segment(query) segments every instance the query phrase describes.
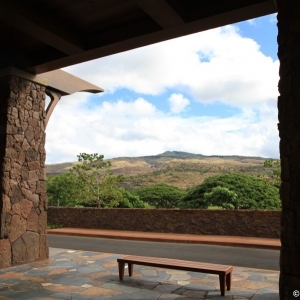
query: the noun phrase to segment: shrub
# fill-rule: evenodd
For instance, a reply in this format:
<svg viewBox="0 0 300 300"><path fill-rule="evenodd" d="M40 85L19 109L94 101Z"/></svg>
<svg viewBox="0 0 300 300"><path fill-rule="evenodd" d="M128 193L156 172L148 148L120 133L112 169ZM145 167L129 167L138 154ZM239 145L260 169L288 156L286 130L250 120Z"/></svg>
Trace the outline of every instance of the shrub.
<svg viewBox="0 0 300 300"><path fill-rule="evenodd" d="M182 208L207 208L209 204L207 196L205 198L205 193L212 193L213 189L218 187L225 188L237 195L238 206L233 204L236 208L249 209L280 209L281 205L278 188L268 184L265 181L253 176L245 175L237 173L229 173L208 178L201 184L196 186L190 190L182 200L180 206ZM224 201L224 203L228 203L228 201Z"/></svg>

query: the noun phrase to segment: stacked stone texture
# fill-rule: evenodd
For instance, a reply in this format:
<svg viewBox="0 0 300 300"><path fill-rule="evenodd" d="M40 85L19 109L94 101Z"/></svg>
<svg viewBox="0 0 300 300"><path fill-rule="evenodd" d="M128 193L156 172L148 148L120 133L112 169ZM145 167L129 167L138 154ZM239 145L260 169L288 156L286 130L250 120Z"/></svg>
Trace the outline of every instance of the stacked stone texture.
<svg viewBox="0 0 300 300"><path fill-rule="evenodd" d="M165 209L109 209L48 207L48 219L49 223L65 227L99 229L136 231L191 234L210 235L242 236L274 238L279 238L280 234L280 211L264 211L242 210L187 210Z"/></svg>
<svg viewBox="0 0 300 300"><path fill-rule="evenodd" d="M280 288L280 299L296 299L293 295L293 290L299 290L300 284L300 177L300 17L300 1L296 0L278 0L278 44L279 46L278 55L280 62L280 73L278 105L279 113L280 152L282 173L281 195L282 205L282 215L281 222L282 228L281 241L282 245L280 259L281 272L279 284Z"/></svg>
<svg viewBox="0 0 300 300"><path fill-rule="evenodd" d="M1 186L1 198L0 202L1 208L0 249L0 268L26 263L48 258L48 251L46 235L47 221L47 204L45 174L45 130L44 126L45 112L45 88L34 83L14 76L2 78L0 94L1 99L0 106L0 142L2 142L0 159L2 171Z"/></svg>

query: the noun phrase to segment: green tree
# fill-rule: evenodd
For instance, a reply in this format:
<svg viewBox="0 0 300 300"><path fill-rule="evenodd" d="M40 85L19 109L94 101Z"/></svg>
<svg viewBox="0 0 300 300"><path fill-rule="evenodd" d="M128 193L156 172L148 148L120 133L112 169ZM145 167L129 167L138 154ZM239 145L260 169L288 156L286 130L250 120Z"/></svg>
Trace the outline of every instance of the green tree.
<svg viewBox="0 0 300 300"><path fill-rule="evenodd" d="M70 206L74 206L78 205L81 201L82 194L84 194L85 185L71 172L66 173L61 175L55 176L49 176L46 181L47 185L47 189L48 201L51 205Z"/></svg>
<svg viewBox="0 0 300 300"><path fill-rule="evenodd" d="M80 153L78 156L79 163L72 167L70 171L64 174L47 178L47 190L49 201L52 205L70 206L74 206L78 205L83 206L112 207L117 207L130 208L134 207L145 208L149 206L141 200L138 196L119 186L119 183L124 179L124 175L113 176L110 170L111 162L103 160L104 155Z"/></svg>
<svg viewBox="0 0 300 300"><path fill-rule="evenodd" d="M271 169L271 174L270 178L267 179L271 184L279 188L281 183L281 167L280 162L279 160L269 159L264 161L264 167ZM265 178L264 176L263 178Z"/></svg>
<svg viewBox="0 0 300 300"><path fill-rule="evenodd" d="M245 209L279 209L281 205L278 188L268 184L265 181L253 176L245 175L237 173L229 173L208 178L201 184L189 190L185 197L182 199L180 207L183 208L207 208L209 204L207 200L204 196L207 193L212 193L213 188L220 187L226 188L230 191L236 193L238 202L238 207Z"/></svg>
<svg viewBox="0 0 300 300"><path fill-rule="evenodd" d="M134 191L135 194L139 196L142 201L147 203L152 206L155 206L155 208L173 208L178 207L179 202L185 194L185 191L179 188L165 184L154 184L156 185L151 185L139 188Z"/></svg>
<svg viewBox="0 0 300 300"><path fill-rule="evenodd" d="M228 188L224 187L217 186L217 187L212 188L211 192L208 192L204 193L204 198L208 205L211 206L217 206L221 207L225 209L238 209L239 207L237 194L234 192L229 190Z"/></svg>
<svg viewBox="0 0 300 300"><path fill-rule="evenodd" d="M148 208L149 206L148 204L143 202L138 196L131 193L127 190L123 188L120 189L120 190L123 197L122 198L119 203L117 207L120 208Z"/></svg>
<svg viewBox="0 0 300 300"><path fill-rule="evenodd" d="M118 184L125 179L123 175L114 176L110 170L111 165L111 161L104 161L104 156L97 153L91 154L84 153L80 153L77 157L79 163L72 167L71 172L85 185L84 194L82 197L82 202L92 206L96 205L98 207L113 207L117 206L122 199L122 193L119 188Z"/></svg>

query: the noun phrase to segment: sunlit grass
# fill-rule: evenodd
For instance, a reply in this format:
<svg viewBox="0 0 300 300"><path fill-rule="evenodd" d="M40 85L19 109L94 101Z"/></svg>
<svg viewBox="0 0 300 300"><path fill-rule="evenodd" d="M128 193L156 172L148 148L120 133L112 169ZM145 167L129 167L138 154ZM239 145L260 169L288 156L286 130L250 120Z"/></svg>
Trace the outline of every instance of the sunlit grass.
<svg viewBox="0 0 300 300"><path fill-rule="evenodd" d="M222 209L222 207L216 206L208 206L208 208L206 209L215 210Z"/></svg>

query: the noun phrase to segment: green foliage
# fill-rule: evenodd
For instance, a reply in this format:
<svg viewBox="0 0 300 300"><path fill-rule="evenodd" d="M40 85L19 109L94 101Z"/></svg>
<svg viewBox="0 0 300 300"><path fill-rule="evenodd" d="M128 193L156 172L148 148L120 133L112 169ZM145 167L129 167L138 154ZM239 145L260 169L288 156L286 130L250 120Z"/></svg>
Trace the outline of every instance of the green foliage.
<svg viewBox="0 0 300 300"><path fill-rule="evenodd" d="M230 203L236 207L244 209L280 209L281 204L279 198L279 192L277 188L271 185L267 185L265 181L253 176L234 173L215 176L208 178L201 184L191 189L182 200L180 207L183 208L208 208L209 204L207 200L216 192L212 190L217 187L225 188L237 195L238 204ZM213 194L209 194L205 197L205 193L213 193ZM228 207L226 203L226 208Z"/></svg>
<svg viewBox="0 0 300 300"><path fill-rule="evenodd" d="M204 193L204 198L208 205L211 206L220 206L226 209L238 209L239 207L237 194L234 192L229 190L228 188L224 187L217 186L217 187L212 188L211 192L208 192Z"/></svg>
<svg viewBox="0 0 300 300"><path fill-rule="evenodd" d="M49 201L51 205L70 206L78 206L117 207L130 208L135 207L144 208L148 207L138 196L131 193L123 188L119 187L119 183L125 178L121 175L115 176L110 172L111 162L103 160L104 155L80 153L78 156L79 163L73 167L69 172L58 176L50 176L47 180L47 190Z"/></svg>
<svg viewBox="0 0 300 300"><path fill-rule="evenodd" d="M117 207L120 208L149 208L149 206L148 204L143 202L137 195L134 195L127 190L123 188L120 189L122 196L123 196Z"/></svg>
<svg viewBox="0 0 300 300"><path fill-rule="evenodd" d="M83 203L87 203L91 206L104 207L113 207L117 206L122 199L122 194L119 188L118 183L124 180L124 175L113 176L110 170L111 162L109 161L104 161L104 156L96 153L93 154L81 153L77 156L80 163L72 167L71 172L83 183L85 187L85 191L84 195L81 195L81 200ZM100 171L104 168L104 174Z"/></svg>
<svg viewBox="0 0 300 300"><path fill-rule="evenodd" d="M139 196L142 201L147 203L152 206L155 206L155 208L173 208L178 207L179 202L185 194L185 191L179 188L165 184L154 184L156 185L151 185L137 189L136 189L134 193Z"/></svg>
<svg viewBox="0 0 300 300"><path fill-rule="evenodd" d="M70 172L57 176L52 176L48 177L46 181L47 185L47 189L48 201L50 205L55 206L76 206L81 200L82 194L84 194L85 187L82 181L79 180L77 176Z"/></svg>
<svg viewBox="0 0 300 300"><path fill-rule="evenodd" d="M264 167L268 168L272 170L271 177L272 178L268 179L271 184L279 188L281 183L281 168L280 161L271 159L264 161Z"/></svg>
<svg viewBox="0 0 300 300"><path fill-rule="evenodd" d="M236 208L233 204L229 203L223 203L222 206L223 209L236 209Z"/></svg>

